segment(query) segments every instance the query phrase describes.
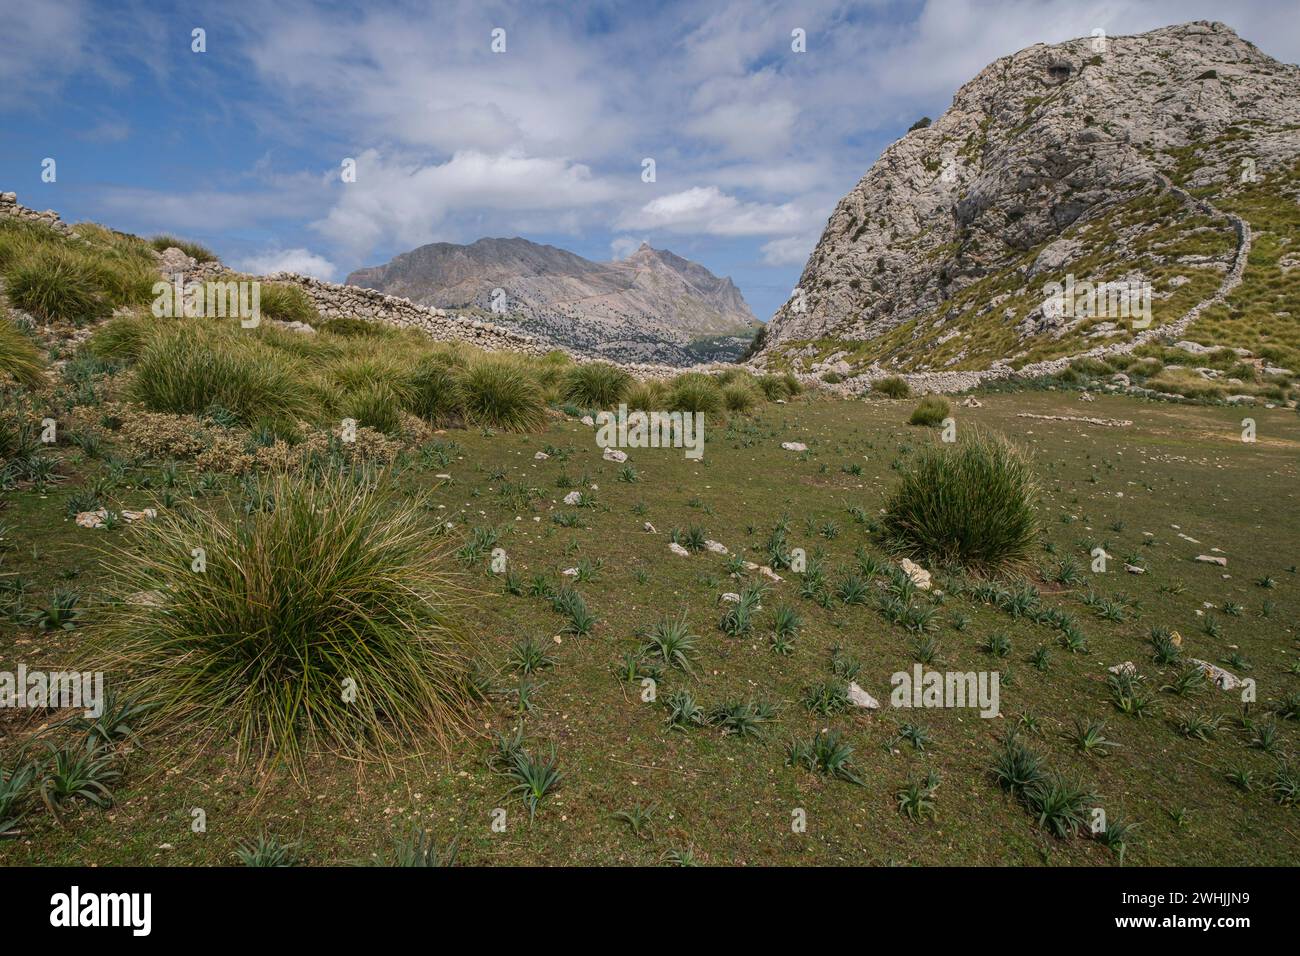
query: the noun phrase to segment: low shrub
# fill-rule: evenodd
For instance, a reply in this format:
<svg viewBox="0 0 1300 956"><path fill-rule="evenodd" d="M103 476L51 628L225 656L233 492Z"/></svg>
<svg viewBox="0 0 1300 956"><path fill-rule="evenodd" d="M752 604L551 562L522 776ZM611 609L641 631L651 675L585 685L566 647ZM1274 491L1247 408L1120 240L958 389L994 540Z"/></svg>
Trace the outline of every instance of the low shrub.
<svg viewBox="0 0 1300 956"><path fill-rule="evenodd" d="M59 247L43 246L12 263L5 272L6 292L11 305L47 322L64 322L76 325L84 325L107 317L113 308L99 282L99 271L89 257Z"/></svg>
<svg viewBox="0 0 1300 956"><path fill-rule="evenodd" d="M950 414L950 406L948 401L940 396L932 395L926 395L912 413L909 420L910 425L936 427Z"/></svg>
<svg viewBox="0 0 1300 956"><path fill-rule="evenodd" d="M189 324L161 332L147 341L140 354L128 392L130 397L154 411L198 415L214 405L226 410L241 424L250 425L267 417L289 421L308 417L320 410L312 403L305 385L310 373L289 357L253 338L241 338L205 331Z"/></svg>
<svg viewBox="0 0 1300 956"><path fill-rule="evenodd" d="M750 385L736 382L723 386L722 391L722 402L727 411L741 413L749 411L758 403L759 393Z"/></svg>
<svg viewBox="0 0 1300 956"><path fill-rule="evenodd" d="M910 388L905 380L899 376L890 376L873 382L871 388L872 392L896 399L907 398L910 394Z"/></svg>
<svg viewBox="0 0 1300 956"><path fill-rule="evenodd" d="M545 423L545 399L540 385L518 362L510 359L492 356L475 359L460 375L459 382L466 417L475 424L519 432L536 431Z"/></svg>
<svg viewBox="0 0 1300 956"><path fill-rule="evenodd" d="M599 409L615 408L625 397L633 382L632 376L617 366L602 362L593 362L574 366L568 371L564 380L564 397L569 401L584 407Z"/></svg>
<svg viewBox="0 0 1300 956"><path fill-rule="evenodd" d="M44 371L46 365L44 355L33 340L8 318L0 317L0 374L28 388L37 388L46 382Z"/></svg>
<svg viewBox="0 0 1300 956"><path fill-rule="evenodd" d="M723 405L722 391L712 377L701 373L686 373L674 379L667 397L668 410L699 413L718 413Z"/></svg>
<svg viewBox="0 0 1300 956"><path fill-rule="evenodd" d="M1004 571L1026 564L1034 553L1039 525L1037 513L1038 491L1028 462L1016 448L1000 437L969 430L960 444L938 444L922 449L908 465L887 503L882 525L887 539L896 549L943 564L958 564L982 572Z"/></svg>
<svg viewBox="0 0 1300 956"><path fill-rule="evenodd" d="M187 255L193 258L199 263L214 262L219 260L216 254L201 244L185 240L166 234L161 234L150 238L149 243L152 248L160 252L172 247L180 249Z"/></svg>
<svg viewBox="0 0 1300 956"><path fill-rule="evenodd" d="M263 317L285 322L297 321L314 325L321 320L311 300L303 290L297 286L283 283L263 283L259 286L260 310Z"/></svg>
<svg viewBox="0 0 1300 956"><path fill-rule="evenodd" d="M361 757L388 756L431 737L445 745L465 727L468 644L451 614L459 591L431 549L418 504L340 476L279 476L256 487L254 498L272 505L247 511L217 511L197 525L172 510L134 527L132 546L116 564L115 594L121 598L142 591L166 596L157 603L111 603L93 650L102 667L123 674L133 696L159 724L237 742L240 757L266 770L280 762L298 771L307 752L327 749ZM193 573L186 555L199 546L207 553L204 573Z"/></svg>

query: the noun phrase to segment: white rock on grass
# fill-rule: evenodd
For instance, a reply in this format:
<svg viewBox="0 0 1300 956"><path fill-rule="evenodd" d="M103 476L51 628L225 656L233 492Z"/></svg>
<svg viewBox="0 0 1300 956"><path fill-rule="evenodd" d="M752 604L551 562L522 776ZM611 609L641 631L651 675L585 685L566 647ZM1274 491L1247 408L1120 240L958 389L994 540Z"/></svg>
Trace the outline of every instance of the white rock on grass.
<svg viewBox="0 0 1300 956"><path fill-rule="evenodd" d="M1228 562L1226 557L1222 557L1203 554L1196 556L1195 561L1203 563L1207 563L1216 565L1226 567Z"/></svg>
<svg viewBox="0 0 1300 956"><path fill-rule="evenodd" d="M1147 570L1139 566L1128 564L1124 565L1126 572L1134 574L1145 574Z"/></svg>
<svg viewBox="0 0 1300 956"><path fill-rule="evenodd" d="M627 461L628 457L626 453L620 450L613 448L605 448L602 456L604 460L611 461L618 463L622 463Z"/></svg>
<svg viewBox="0 0 1300 956"><path fill-rule="evenodd" d="M705 548L710 552L725 555L730 553L727 548L719 542L712 540L705 540Z"/></svg>
<svg viewBox="0 0 1300 956"><path fill-rule="evenodd" d="M798 442L783 442L781 445L782 449L795 452L803 452L807 450L806 444Z"/></svg>
<svg viewBox="0 0 1300 956"><path fill-rule="evenodd" d="M648 533L657 534L657 531L654 525L651 522L647 521L643 525L643 530Z"/></svg>
<svg viewBox="0 0 1300 956"><path fill-rule="evenodd" d="M583 425L590 427L594 427L595 423L591 416L585 414L580 420Z"/></svg>
<svg viewBox="0 0 1300 956"><path fill-rule="evenodd" d="M900 566L919 590L930 590L932 585L930 572L909 559L905 558L900 562Z"/></svg>
<svg viewBox="0 0 1300 956"><path fill-rule="evenodd" d="M674 542L670 542L669 549L672 553L682 556L689 557L690 553L686 548Z"/></svg>
<svg viewBox="0 0 1300 956"><path fill-rule="evenodd" d="M1137 672L1137 666L1131 661L1125 661L1120 664L1108 668L1109 673L1120 675L1135 675Z"/></svg>
<svg viewBox="0 0 1300 956"><path fill-rule="evenodd" d="M580 571L575 567L571 568L564 569L561 573L565 576L577 577Z"/></svg>
<svg viewBox="0 0 1300 956"><path fill-rule="evenodd" d="M1201 668L1209 680L1222 690L1234 690L1243 683L1240 679L1217 665L1201 660L1192 658L1191 663Z"/></svg>
<svg viewBox="0 0 1300 956"><path fill-rule="evenodd" d="M570 492L564 497L563 502L566 505L575 505L580 502L582 494L580 491L575 490Z"/></svg>
<svg viewBox="0 0 1300 956"><path fill-rule="evenodd" d="M726 603L739 603L740 599L740 595L734 592L726 592L721 595L720 600Z"/></svg>
<svg viewBox="0 0 1300 956"><path fill-rule="evenodd" d="M535 453L534 458L535 460L542 461L548 460L550 456L545 452L539 451Z"/></svg>
<svg viewBox="0 0 1300 956"><path fill-rule="evenodd" d="M863 689L855 682L851 682L849 686L847 695L850 702L857 707L874 710L879 708L879 702Z"/></svg>

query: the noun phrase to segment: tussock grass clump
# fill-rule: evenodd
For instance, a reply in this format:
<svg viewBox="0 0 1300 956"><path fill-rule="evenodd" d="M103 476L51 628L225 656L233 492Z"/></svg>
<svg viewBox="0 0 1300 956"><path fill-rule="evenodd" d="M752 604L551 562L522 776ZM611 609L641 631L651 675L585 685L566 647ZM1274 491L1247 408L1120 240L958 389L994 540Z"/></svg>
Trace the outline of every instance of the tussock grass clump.
<svg viewBox="0 0 1300 956"><path fill-rule="evenodd" d="M497 357L483 357L471 363L461 375L459 384L463 398L466 417L475 424L501 428L508 431L525 432L539 430L545 421L545 400L541 388L533 377L516 361Z"/></svg>
<svg viewBox="0 0 1300 956"><path fill-rule="evenodd" d="M896 549L942 564L958 564L980 572L1000 572L1026 564L1034 552L1039 525L1037 511L1038 492L1030 467L1023 455L1005 439L985 433L968 431L961 444L932 445L920 451L910 463L887 503L882 530Z"/></svg>
<svg viewBox="0 0 1300 956"><path fill-rule="evenodd" d="M261 283L259 290L261 315L268 318L286 322L298 321L313 325L320 321L320 317L310 299L302 289L296 286L282 283Z"/></svg>
<svg viewBox="0 0 1300 956"><path fill-rule="evenodd" d="M0 375L7 377L28 388L37 388L46 382L44 374L45 364L44 357L34 341L25 334L16 324L6 317L0 317Z"/></svg>
<svg viewBox="0 0 1300 956"><path fill-rule="evenodd" d="M624 400L633 382L631 375L617 366L602 362L593 362L575 366L568 371L564 380L564 397L569 401L584 407L604 409L614 408Z"/></svg>
<svg viewBox="0 0 1300 956"><path fill-rule="evenodd" d="M899 376L890 376L873 382L871 389L875 393L898 399L905 398L910 395L910 388L905 380Z"/></svg>
<svg viewBox="0 0 1300 956"><path fill-rule="evenodd" d="M447 365L436 357L428 356L418 361L407 377L410 394L407 407L411 413L434 425L441 425L463 413L463 397L457 377Z"/></svg>
<svg viewBox="0 0 1300 956"><path fill-rule="evenodd" d="M265 345L258 340L214 333L201 334L195 326L168 330L151 338L142 349L129 390L131 397L153 411L181 414L200 414L213 405L229 411L239 423L250 424L266 418L289 420L304 418L314 411L305 384L307 373L283 353Z"/></svg>
<svg viewBox="0 0 1300 956"><path fill-rule="evenodd" d="M760 394L751 386L741 382L734 382L722 387L722 402L727 411L739 413L748 412L758 404Z"/></svg>
<svg viewBox="0 0 1300 956"><path fill-rule="evenodd" d="M215 253L206 247L198 243L178 238L168 234L161 234L151 238L148 243L155 251L162 252L169 248L179 248L187 255L195 259L198 263L215 262L218 258Z"/></svg>
<svg viewBox="0 0 1300 956"><path fill-rule="evenodd" d="M108 317L113 306L101 287L99 271L88 257L55 246L43 246L13 262L5 271L6 294L13 306L47 322L64 322L80 325Z"/></svg>
<svg viewBox="0 0 1300 956"><path fill-rule="evenodd" d="M394 334L394 329L383 324L350 317L335 317L320 322L315 326L318 332L324 332L348 338L391 338Z"/></svg>
<svg viewBox="0 0 1300 956"><path fill-rule="evenodd" d="M167 596L157 605L122 602L110 606L94 649L106 667L127 675L131 695L160 723L238 742L240 757L266 769L281 762L297 771L305 754L326 748L361 757L387 756L412 739L448 742L465 726L467 643L450 615L458 590L428 547L428 534L416 502L383 494L383 486L340 477L279 477L258 486L258 500L273 504L251 512L217 511L198 526L172 511L139 526L133 548L118 561L117 595L146 591ZM198 546L206 553L206 569L195 574L186 557Z"/></svg>
<svg viewBox="0 0 1300 956"><path fill-rule="evenodd" d="M686 373L674 379L667 399L669 410L699 413L718 413L723 405L722 391L712 377L701 373Z"/></svg>
<svg viewBox="0 0 1300 956"><path fill-rule="evenodd" d="M164 322L147 314L118 315L98 327L87 343L86 348L95 357L105 360L129 363L138 359L147 343L155 333L168 327Z"/></svg>
<svg viewBox="0 0 1300 956"><path fill-rule="evenodd" d="M947 400L935 395L926 395L913 411L908 422L912 425L931 427L937 427L950 413L950 406Z"/></svg>
<svg viewBox="0 0 1300 956"><path fill-rule="evenodd" d="M398 434L401 430L401 420L403 404L397 392L385 382L366 383L343 394L339 407L342 417L355 420L358 425L370 427L390 436Z"/></svg>
<svg viewBox="0 0 1300 956"><path fill-rule="evenodd" d="M663 409L667 402L668 387L660 380L648 380L633 384L625 397L625 401L630 411L651 411Z"/></svg>

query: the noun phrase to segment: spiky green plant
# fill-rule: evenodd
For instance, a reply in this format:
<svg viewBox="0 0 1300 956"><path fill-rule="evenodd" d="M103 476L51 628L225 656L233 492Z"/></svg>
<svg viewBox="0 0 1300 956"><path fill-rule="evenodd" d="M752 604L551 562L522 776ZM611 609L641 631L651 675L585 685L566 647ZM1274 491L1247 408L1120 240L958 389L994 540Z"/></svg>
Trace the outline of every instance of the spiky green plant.
<svg viewBox="0 0 1300 956"><path fill-rule="evenodd" d="M254 840L241 842L235 851L235 855L240 864L246 867L265 868L284 868L296 866L298 862L298 848L296 843L287 843L274 836L263 834L258 835Z"/></svg>
<svg viewBox="0 0 1300 956"><path fill-rule="evenodd" d="M391 754L413 738L448 743L465 727L468 639L452 615L460 593L441 556L430 552L422 508L408 498L386 495L381 485L340 476L277 476L258 485L275 506L245 514L217 508L200 526L173 512L138 526L128 555L118 561L117 593L155 592L168 596L161 604L114 603L97 633L96 649L105 669L130 673L129 687L140 704L156 708L150 718L205 735L235 738L241 757L254 758L261 768L283 761L297 772L307 751L326 746L364 756ZM206 568L196 572L187 558L198 547L205 553Z"/></svg>
<svg viewBox="0 0 1300 956"><path fill-rule="evenodd" d="M687 620L685 611L677 618L663 618L642 634L643 642L640 649L641 655L660 660L665 664L691 673L691 660L695 657L697 637L692 632Z"/></svg>

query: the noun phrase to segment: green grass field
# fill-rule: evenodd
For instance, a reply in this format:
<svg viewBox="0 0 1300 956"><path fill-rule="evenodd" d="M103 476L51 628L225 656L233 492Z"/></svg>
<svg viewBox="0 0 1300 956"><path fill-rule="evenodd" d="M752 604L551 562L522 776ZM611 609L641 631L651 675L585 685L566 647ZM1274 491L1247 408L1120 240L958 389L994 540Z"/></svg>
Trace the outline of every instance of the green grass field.
<svg viewBox="0 0 1300 956"><path fill-rule="evenodd" d="M465 587L459 607L490 693L469 715L475 732L442 749L430 738L388 764L316 752L296 777L283 770L262 778L236 761L233 741L207 741L182 727L143 732L118 747L112 807L66 801L60 822L36 802L0 847L0 864L233 864L237 847L264 835L290 844L302 864L367 862L419 827L463 864L964 865L1118 865L1118 841L1053 836L990 772L1000 739L1015 729L1048 766L1093 792L1110 823L1137 824L1122 839L1127 865L1285 865L1300 862L1300 824L1294 804L1300 675L1297 489L1300 425L1294 410L1177 405L1103 396L1084 406L1072 391L982 395L983 408L954 407L958 443L976 427L1002 433L1028 451L1041 488L1041 541L1031 577L1039 596L1001 592L934 568L938 595L915 595L920 631L890 621L874 602L893 562L874 532L885 500L912 456L939 432L906 424L916 401L801 399L707 420L704 458L691 462L677 449L630 449L627 466L603 460L590 427L556 414L534 435L451 428L398 459L385 494L422 502L429 524L428 546ZM136 532L76 527L68 500L99 482L109 508L243 506L248 496L237 480L60 447L62 482L23 483L3 496L3 571L10 611L0 629L0 670L76 667L110 607L102 604ZM889 678L921 658L942 671L999 671L1001 716L984 720L971 708L892 709ZM788 548L802 548L827 581L819 599L804 575L783 568L777 584L750 570L734 577L726 556L705 550L678 557L668 543L700 531L745 560L766 565L771 531L784 522ZM554 755L562 780L530 811L511 780L490 765L494 736L520 727L529 754ZM1160 627L1181 635L1180 658L1199 658L1256 681L1257 703L1209 686L1173 692L1182 664L1156 664L1150 634ZM653 702L644 700L647 662L623 663L658 621L684 615L696 639L685 669L662 664ZM0 767L70 736L53 712L0 710ZM669 728L667 700L685 690L705 713L731 703L771 704L776 716L739 735L712 723ZM787 747L826 728L840 732L862 786L787 764ZM575 588L597 620L587 637L561 632L567 619L531 590L536 576ZM748 631L724 633L721 594L767 583ZM61 588L80 595L73 629L45 630L29 616ZM1114 704L1106 669L1127 660L1138 667L1141 717ZM1075 654L1063 646L1060 628L1032 620L1053 609L1072 618L1087 644ZM882 703L878 711L843 708L842 683L851 679ZM1075 721L1103 721L1107 746L1079 750ZM900 811L908 784L929 792L934 816ZM1021 417L1022 413L1132 420L1125 428ZM774 649L774 622L781 606L795 610L799 626ZM839 584L855 574L870 581L862 604L841 600ZM530 638L531 676L520 675L515 647ZM504 549L513 576L491 572L492 547ZM1104 575L1089 570L1096 546L1111 555ZM1257 421L1257 442L1240 440L1245 415ZM1223 554L1227 567L1195 562L1197 554ZM1179 733L1186 715L1209 739ZM825 714L808 706L821 683ZM581 505L562 503L571 490L587 492ZM805 442L807 452L783 451L781 442Z"/></svg>

